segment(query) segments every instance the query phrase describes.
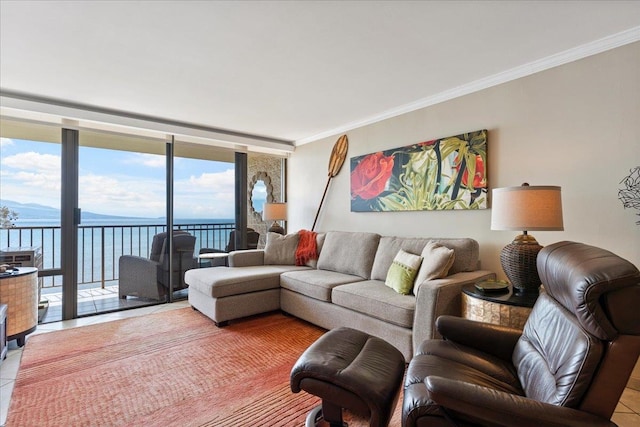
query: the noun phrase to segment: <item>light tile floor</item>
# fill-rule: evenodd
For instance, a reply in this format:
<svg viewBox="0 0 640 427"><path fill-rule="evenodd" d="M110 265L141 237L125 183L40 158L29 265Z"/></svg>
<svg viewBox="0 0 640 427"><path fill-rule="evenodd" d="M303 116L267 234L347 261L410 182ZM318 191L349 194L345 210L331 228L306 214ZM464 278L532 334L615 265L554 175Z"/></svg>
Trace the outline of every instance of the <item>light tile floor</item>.
<svg viewBox="0 0 640 427"><path fill-rule="evenodd" d="M134 298L120 299L118 291L118 284L103 287L95 286L87 287L78 290L78 303L77 310L78 316L88 316L123 309L127 309L150 305L159 303L157 301ZM40 323L48 323L62 320L62 294L59 288L52 289L43 289L42 298L40 298L48 301L48 307ZM186 294L182 291L178 291L174 294L174 298L179 299L186 298Z"/></svg>
<svg viewBox="0 0 640 427"><path fill-rule="evenodd" d="M174 303L151 306L70 320L50 323L39 325L34 333L28 336L59 330L100 323L115 320L182 308L189 306L188 301L180 301ZM640 427L640 360L636 366L626 389L621 397L612 419L620 427ZM0 427L5 426L10 401L22 354L22 348L17 347L15 340L10 343L7 357L0 366Z"/></svg>

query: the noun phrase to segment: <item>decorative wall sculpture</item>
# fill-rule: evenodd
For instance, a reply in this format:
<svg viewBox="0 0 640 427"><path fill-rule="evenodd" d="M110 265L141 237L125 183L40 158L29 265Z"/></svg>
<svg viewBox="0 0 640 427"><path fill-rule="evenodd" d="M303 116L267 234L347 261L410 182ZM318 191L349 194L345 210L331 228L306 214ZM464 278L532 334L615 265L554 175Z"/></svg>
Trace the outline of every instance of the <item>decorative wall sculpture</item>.
<svg viewBox="0 0 640 427"><path fill-rule="evenodd" d="M424 142L403 147L351 158L351 212L471 209L487 209L487 130L480 130L459 135Z"/></svg>
<svg viewBox="0 0 640 427"><path fill-rule="evenodd" d="M262 220L262 213L255 210L253 206L252 194L254 188L251 184L258 181L260 177L266 176L269 180L270 186L267 190L266 202L279 202L284 201L283 184L285 178L283 173L284 169L283 165L284 159L280 157L250 152L248 155L248 169L247 180L248 178L247 209L247 226L260 233L259 248L264 248L266 241L267 230L270 224ZM271 194L270 198L267 196Z"/></svg>
<svg viewBox="0 0 640 427"><path fill-rule="evenodd" d="M624 186L624 188L618 190L618 198L623 204L624 208L631 208L640 211L640 166L630 169L630 174L621 181ZM640 220L635 223L640 226ZM636 215L640 216L640 212Z"/></svg>

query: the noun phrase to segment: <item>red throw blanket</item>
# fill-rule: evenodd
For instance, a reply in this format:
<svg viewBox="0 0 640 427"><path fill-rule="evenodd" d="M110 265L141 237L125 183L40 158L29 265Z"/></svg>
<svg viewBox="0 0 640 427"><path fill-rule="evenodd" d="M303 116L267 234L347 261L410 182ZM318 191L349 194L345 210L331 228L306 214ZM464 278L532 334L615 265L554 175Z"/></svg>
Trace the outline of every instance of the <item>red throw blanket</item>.
<svg viewBox="0 0 640 427"><path fill-rule="evenodd" d="M297 266L301 266L305 265L310 260L318 258L316 238L318 233L312 231L304 230L300 230L298 234L299 234L299 242L296 250L295 259Z"/></svg>

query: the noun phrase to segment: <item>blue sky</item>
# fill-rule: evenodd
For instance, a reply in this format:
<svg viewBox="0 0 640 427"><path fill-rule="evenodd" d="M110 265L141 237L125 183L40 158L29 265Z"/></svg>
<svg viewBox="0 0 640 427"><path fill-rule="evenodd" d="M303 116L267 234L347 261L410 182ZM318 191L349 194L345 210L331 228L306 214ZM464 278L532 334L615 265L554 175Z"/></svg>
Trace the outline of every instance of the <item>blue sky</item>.
<svg viewBox="0 0 640 427"><path fill-rule="evenodd" d="M83 210L103 214L152 218L165 216L165 156L85 147L81 147L79 179L80 185L80 206ZM16 139L0 138L0 199L12 200L22 203L35 203L60 208L60 173L61 161L60 144L34 142ZM229 219L234 218L234 187L235 183L234 164L183 158L176 158L174 162L174 218Z"/></svg>

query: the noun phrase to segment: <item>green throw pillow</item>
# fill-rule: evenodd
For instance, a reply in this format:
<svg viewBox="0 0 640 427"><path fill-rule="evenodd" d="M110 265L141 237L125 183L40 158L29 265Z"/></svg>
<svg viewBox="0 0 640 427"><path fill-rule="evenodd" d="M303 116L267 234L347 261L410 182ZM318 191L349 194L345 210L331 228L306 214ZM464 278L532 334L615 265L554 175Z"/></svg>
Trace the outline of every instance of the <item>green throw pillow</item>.
<svg viewBox="0 0 640 427"><path fill-rule="evenodd" d="M407 295L411 294L415 279L422 260L421 256L415 255L402 250L400 250L394 259L390 268L389 268L385 282L385 285L390 287L400 294Z"/></svg>

